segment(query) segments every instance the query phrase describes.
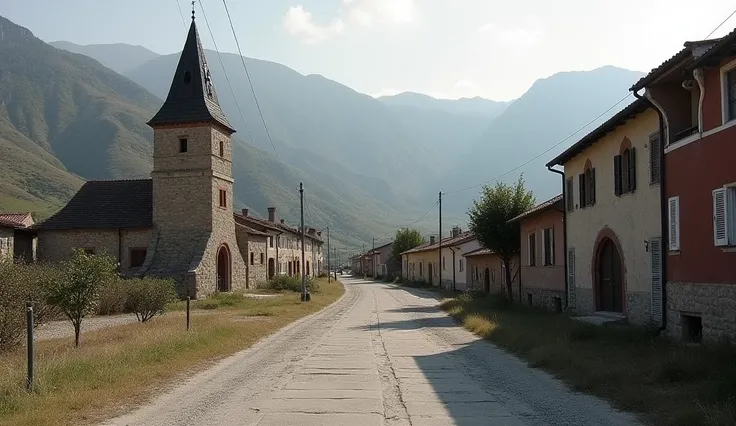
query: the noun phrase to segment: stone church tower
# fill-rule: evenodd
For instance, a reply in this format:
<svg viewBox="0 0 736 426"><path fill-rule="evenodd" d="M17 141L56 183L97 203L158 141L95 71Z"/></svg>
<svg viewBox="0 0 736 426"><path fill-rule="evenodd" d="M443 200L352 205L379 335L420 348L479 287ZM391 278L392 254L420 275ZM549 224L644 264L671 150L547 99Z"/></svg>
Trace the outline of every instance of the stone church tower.
<svg viewBox="0 0 736 426"><path fill-rule="evenodd" d="M194 297L215 291L226 291L245 286L247 271L236 240L233 206L234 197L233 188L231 135L235 132L220 107L193 16L192 23L165 102L156 115L147 123L154 131L154 146L152 179L153 203L153 230L147 256L140 274L175 278L180 295Z"/></svg>

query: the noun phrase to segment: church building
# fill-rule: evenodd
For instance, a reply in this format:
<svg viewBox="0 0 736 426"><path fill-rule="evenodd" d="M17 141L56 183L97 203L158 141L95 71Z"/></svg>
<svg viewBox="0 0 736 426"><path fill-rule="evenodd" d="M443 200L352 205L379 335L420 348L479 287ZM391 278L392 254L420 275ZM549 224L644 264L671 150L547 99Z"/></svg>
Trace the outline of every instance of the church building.
<svg viewBox="0 0 736 426"><path fill-rule="evenodd" d="M245 223L236 223L233 210L234 204L231 136L235 131L220 107L195 22L193 18L165 103L147 124L154 129L153 170L149 180L88 181L61 211L35 227L38 234L38 261L55 261L69 259L72 248L81 248L93 253L105 252L118 260L120 273L131 276L169 277L175 279L180 296L197 297L215 292L244 289L268 277L249 276L249 261L256 264L250 243L262 246L264 252L268 234ZM261 263L270 261L261 256Z"/></svg>

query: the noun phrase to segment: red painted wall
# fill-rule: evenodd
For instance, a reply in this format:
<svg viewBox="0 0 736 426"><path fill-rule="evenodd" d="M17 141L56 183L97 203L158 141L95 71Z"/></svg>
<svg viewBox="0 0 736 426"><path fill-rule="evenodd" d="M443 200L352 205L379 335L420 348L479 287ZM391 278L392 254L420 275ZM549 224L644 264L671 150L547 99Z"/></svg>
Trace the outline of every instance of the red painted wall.
<svg viewBox="0 0 736 426"><path fill-rule="evenodd" d="M564 243L564 228L563 223L564 215L561 211L549 210L534 215L521 221L521 275L522 285L526 288L532 288L564 291L565 285L565 275L564 266L565 262ZM544 228L554 228L554 265L543 266L542 249L542 233ZM536 234L536 266L528 266L528 235L533 232ZM557 206L563 208L562 203Z"/></svg>
<svg viewBox="0 0 736 426"><path fill-rule="evenodd" d="M715 247L713 239L713 213L712 190L722 186L727 183L736 182L736 125L674 150L666 154L665 185L666 197L680 196L680 241L681 251L677 254L670 254L667 260L668 281L691 283L736 283L736 252L723 252L721 247ZM710 116L717 113L720 121L720 107L717 111L709 110Z"/></svg>

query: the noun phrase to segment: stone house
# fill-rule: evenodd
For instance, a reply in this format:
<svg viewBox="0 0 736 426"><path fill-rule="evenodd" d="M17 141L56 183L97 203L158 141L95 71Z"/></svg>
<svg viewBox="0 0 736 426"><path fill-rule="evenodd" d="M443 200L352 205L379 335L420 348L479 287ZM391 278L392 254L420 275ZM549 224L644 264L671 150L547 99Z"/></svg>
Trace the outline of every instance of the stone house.
<svg viewBox="0 0 736 426"><path fill-rule="evenodd" d="M470 277L470 273L466 265L466 259L463 255L481 247L481 245L472 233L467 232L463 233L460 227L452 227L451 233L449 238L444 240L441 248L442 252L442 264L441 268L442 278L442 284L444 288L452 289L462 291L466 290Z"/></svg>
<svg viewBox="0 0 736 426"><path fill-rule="evenodd" d="M400 267L400 263L393 259L392 251L393 249L393 242L389 242L370 251L372 267L376 272L376 277L389 277L399 272Z"/></svg>
<svg viewBox="0 0 736 426"><path fill-rule="evenodd" d="M248 229L236 226L232 209L234 198L233 188L231 135L235 132L220 107L195 23L193 19L166 99L161 108L147 124L153 128L153 170L148 180L95 181L87 182L64 208L55 215L37 225L38 237L38 259L44 261L56 261L69 258L72 248L81 248L94 252L106 251L118 260L121 272L130 275L174 278L180 296L197 297L215 292L246 288L248 284L248 266L242 254L248 252L237 241L247 239Z"/></svg>
<svg viewBox="0 0 736 426"><path fill-rule="evenodd" d="M564 204L562 195L559 195L538 205L526 212L510 220L509 222L518 222L520 226L520 251L521 267L519 275L522 299L527 305L545 308L551 310L562 310L566 299L565 284L566 284L565 267L564 234Z"/></svg>
<svg viewBox="0 0 736 426"><path fill-rule="evenodd" d="M662 231L660 217L659 158L660 136L657 112L644 100L636 100L546 164L548 168L558 165L564 167L564 197L565 207L568 295L568 306L580 314L594 314L616 319L627 320L630 324L643 325L662 322Z"/></svg>
<svg viewBox="0 0 736 426"><path fill-rule="evenodd" d="M31 213L0 213L0 260L7 259L12 259L16 261L31 263L36 259L36 234L31 228L34 223Z"/></svg>
<svg viewBox="0 0 736 426"><path fill-rule="evenodd" d="M640 80L630 90L650 102L660 115L661 160L656 176L662 200L661 220L662 224L661 262L664 266L657 280L664 289L665 313L661 322L670 337L692 342L707 342L736 341L736 185L736 167L732 164L736 154L736 30L722 38L684 43L684 48ZM662 306L661 301L657 305L658 317Z"/></svg>
<svg viewBox="0 0 736 426"><path fill-rule="evenodd" d="M505 293L507 288L506 283L506 269L500 257L489 249L482 247L464 254L470 276L467 286L467 290L480 291L488 294ZM512 285L512 294L515 300L519 300L519 256L516 256L510 261Z"/></svg>

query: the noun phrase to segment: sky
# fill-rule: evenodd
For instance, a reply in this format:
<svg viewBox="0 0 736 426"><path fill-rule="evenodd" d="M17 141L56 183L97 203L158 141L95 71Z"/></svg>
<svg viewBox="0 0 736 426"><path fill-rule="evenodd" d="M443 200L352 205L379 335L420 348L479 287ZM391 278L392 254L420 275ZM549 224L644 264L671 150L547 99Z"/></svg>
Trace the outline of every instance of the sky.
<svg viewBox="0 0 736 426"><path fill-rule="evenodd" d="M518 99L536 80L564 71L587 70L609 65L646 72L677 52L686 40L703 39L735 9L734 0L700 0L696 4L683 0L531 0L506 2L483 0L226 0L243 55L284 64L304 74L319 74L372 96L412 91L440 98L481 97L496 100ZM1 0L0 14L32 31L44 41L67 40L78 44L121 43L140 45L162 54L180 52L191 13L190 0L130 0L118 2L106 0ZM196 15L205 47L214 47L204 24L202 6L221 51L238 53L222 0L202 0L196 6ZM736 15L711 36L723 36L736 27Z"/></svg>

